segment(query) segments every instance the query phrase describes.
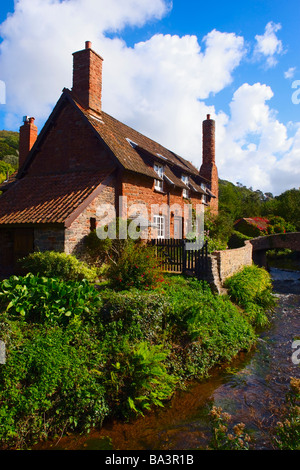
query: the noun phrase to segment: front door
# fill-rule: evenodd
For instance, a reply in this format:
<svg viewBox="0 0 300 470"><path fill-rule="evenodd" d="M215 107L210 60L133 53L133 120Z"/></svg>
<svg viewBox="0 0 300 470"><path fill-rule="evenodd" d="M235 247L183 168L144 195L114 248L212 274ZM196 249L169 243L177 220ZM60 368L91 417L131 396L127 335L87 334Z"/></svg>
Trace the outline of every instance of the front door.
<svg viewBox="0 0 300 470"><path fill-rule="evenodd" d="M27 228L21 229L14 229L14 262L16 266L18 260L26 256L34 251L34 233L33 229Z"/></svg>
<svg viewBox="0 0 300 470"><path fill-rule="evenodd" d="M174 220L174 239L182 239L182 218L180 217L175 217Z"/></svg>

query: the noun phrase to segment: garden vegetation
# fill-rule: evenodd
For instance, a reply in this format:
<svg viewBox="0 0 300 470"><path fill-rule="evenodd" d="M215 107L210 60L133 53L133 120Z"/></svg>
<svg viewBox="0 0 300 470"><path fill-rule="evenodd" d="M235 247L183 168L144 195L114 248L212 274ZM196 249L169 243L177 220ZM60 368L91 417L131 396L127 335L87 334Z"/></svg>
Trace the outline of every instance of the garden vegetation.
<svg viewBox="0 0 300 470"><path fill-rule="evenodd" d="M113 416L121 418L143 414L156 406L164 406L177 388L183 387L188 379L207 377L213 366L229 361L242 350L249 350L256 341L255 326L262 323L253 305L266 309L269 304L270 285L265 271L257 269L254 274L248 270L243 275L243 280L229 283L229 292L233 300L243 306L244 310L234 304L228 296L218 296L212 293L207 283L190 278L160 274L150 251L137 244L125 247L110 274L111 278L105 283L95 285L85 264L73 266L68 257L51 253L31 255L22 265L35 272L3 280L0 284L0 339L6 343L6 364L0 366L0 448L28 448L38 441L59 436L67 432L85 432L102 425L104 419ZM265 288L257 287L261 282ZM57 260L57 270L53 259Z"/></svg>

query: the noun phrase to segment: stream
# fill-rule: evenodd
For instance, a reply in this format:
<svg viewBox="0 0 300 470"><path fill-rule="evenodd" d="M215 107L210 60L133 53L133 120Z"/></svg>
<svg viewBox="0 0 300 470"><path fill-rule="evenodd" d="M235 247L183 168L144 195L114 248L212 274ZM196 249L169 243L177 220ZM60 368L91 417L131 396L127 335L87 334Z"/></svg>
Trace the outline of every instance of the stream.
<svg viewBox="0 0 300 470"><path fill-rule="evenodd" d="M92 432L87 436L68 436L56 441L38 444L34 449L61 450L193 450L207 448L210 438L210 431L208 415L209 405L213 404L221 408L232 416L232 425L243 422L252 440L251 448L259 450L269 450L273 448L269 432L280 418L280 409L285 401L291 377L300 377L299 366L292 363L292 342L300 336L300 271L286 271L272 267L270 271L273 281L275 294L278 299L278 305L272 316L270 327L262 332L255 348L250 353L242 353L231 363L214 369L206 381L190 383L186 390L177 392L165 408L156 410L141 418L127 422L107 421L101 430Z"/></svg>

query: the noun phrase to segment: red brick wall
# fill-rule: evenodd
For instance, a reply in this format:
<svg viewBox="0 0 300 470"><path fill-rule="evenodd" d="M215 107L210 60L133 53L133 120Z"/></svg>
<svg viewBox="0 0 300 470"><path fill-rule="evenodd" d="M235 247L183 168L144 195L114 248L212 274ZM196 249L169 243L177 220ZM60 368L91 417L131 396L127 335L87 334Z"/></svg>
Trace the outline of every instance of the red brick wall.
<svg viewBox="0 0 300 470"><path fill-rule="evenodd" d="M92 130L89 124L85 122L71 104L67 104L60 114L54 126L49 131L41 147L40 151L36 156L29 169L28 175L39 175L72 171L83 171L96 170L113 167L112 157L108 153Z"/></svg>
<svg viewBox="0 0 300 470"><path fill-rule="evenodd" d="M123 176L122 187L122 195L127 198L128 210L134 204L145 204L148 213L149 221L151 216L151 205L160 205L165 204L170 206L177 204L181 207L182 215L184 215L184 208L187 203L191 203L195 209L196 204L201 204L201 196L197 197L192 196L190 200L183 199L181 188L175 188L165 185L165 194L154 190L154 180L148 177L128 172L125 172ZM174 237L174 217L170 216L170 238ZM164 215L161 211L161 215Z"/></svg>

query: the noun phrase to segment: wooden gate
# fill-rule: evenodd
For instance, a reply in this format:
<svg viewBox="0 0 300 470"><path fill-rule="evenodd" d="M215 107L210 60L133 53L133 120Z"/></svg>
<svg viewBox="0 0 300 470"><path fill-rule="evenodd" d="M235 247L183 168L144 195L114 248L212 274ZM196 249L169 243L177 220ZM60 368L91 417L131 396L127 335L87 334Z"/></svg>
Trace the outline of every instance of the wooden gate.
<svg viewBox="0 0 300 470"><path fill-rule="evenodd" d="M200 280L206 277L208 270L208 245L206 240L203 246L195 247L192 249L188 249L188 241L185 239L156 239L152 241L152 245L156 247L156 254L161 264L163 270L168 272L188 274L196 277Z"/></svg>

